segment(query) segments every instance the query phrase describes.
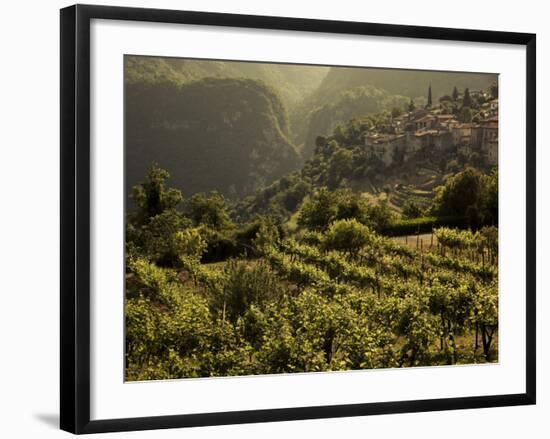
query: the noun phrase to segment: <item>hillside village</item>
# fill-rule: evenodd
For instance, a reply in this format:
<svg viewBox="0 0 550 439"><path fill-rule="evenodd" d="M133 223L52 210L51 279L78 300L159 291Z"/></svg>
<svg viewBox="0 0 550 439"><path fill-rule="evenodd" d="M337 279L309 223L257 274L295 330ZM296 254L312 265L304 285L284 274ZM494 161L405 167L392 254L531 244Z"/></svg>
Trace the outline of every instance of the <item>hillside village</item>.
<svg viewBox="0 0 550 439"><path fill-rule="evenodd" d="M425 108L415 109L412 100L409 110L395 116L391 116L389 124L367 133L364 138L364 143L369 153L382 161L388 167L398 160L407 161L416 153L423 149L444 152L456 149L456 152L468 155L476 151L488 166L496 166L498 159L498 97L494 98L488 91L478 91L470 92L467 88L462 96L457 93L455 88L454 97L446 96L440 100L441 105L432 107L431 85L428 92L428 103ZM469 108L466 118L462 113L457 114L449 113L446 104L450 100L457 102L462 102L462 108ZM474 100L481 103L472 115L471 109L465 105Z"/></svg>

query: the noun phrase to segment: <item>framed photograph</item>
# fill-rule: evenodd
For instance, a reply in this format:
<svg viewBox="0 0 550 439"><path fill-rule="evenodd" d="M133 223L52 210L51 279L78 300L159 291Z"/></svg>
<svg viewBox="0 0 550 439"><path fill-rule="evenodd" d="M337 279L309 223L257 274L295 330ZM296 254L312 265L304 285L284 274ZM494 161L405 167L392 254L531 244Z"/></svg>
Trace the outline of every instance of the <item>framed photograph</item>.
<svg viewBox="0 0 550 439"><path fill-rule="evenodd" d="M533 34L195 12L76 5L61 10L61 428L73 434L535 404L535 38Z"/></svg>

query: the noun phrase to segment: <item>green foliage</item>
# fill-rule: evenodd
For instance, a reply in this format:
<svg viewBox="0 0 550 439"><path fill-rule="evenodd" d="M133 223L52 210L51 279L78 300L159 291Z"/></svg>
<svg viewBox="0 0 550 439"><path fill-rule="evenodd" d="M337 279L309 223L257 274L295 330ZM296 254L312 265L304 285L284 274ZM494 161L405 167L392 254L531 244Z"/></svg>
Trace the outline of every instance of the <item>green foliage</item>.
<svg viewBox="0 0 550 439"><path fill-rule="evenodd" d="M367 223L372 226L375 230L379 232L388 228L391 223L393 222L394 216L391 210L386 202L382 202L375 205L369 206L368 213L368 217L369 219Z"/></svg>
<svg viewBox="0 0 550 439"><path fill-rule="evenodd" d="M422 216L422 209L413 201L407 201L404 205L402 210L402 214L404 218L409 219L417 218Z"/></svg>
<svg viewBox="0 0 550 439"><path fill-rule="evenodd" d="M336 152L332 155L328 165L328 182L331 188L338 187L338 185L345 177L350 175L353 168L353 156L352 152L347 149L342 148L338 148Z"/></svg>
<svg viewBox="0 0 550 439"><path fill-rule="evenodd" d="M190 225L190 221L180 213L174 209L168 209L157 215L152 217L143 225L139 229L139 238L135 242L143 249L142 252L148 256L151 260L155 261L162 266L172 266L177 265L178 258L180 250L176 235Z"/></svg>
<svg viewBox="0 0 550 439"><path fill-rule="evenodd" d="M406 341L401 350L401 355L399 362L402 366L405 361L411 366L422 364L426 357L430 346L433 342L436 336L435 319L429 312L429 307L426 298L419 296L413 296L411 295L398 302L398 313L397 330L398 334L404 337Z"/></svg>
<svg viewBox="0 0 550 439"><path fill-rule="evenodd" d="M480 247L484 247L488 249L495 254L499 253L498 252L498 231L497 227L493 226L487 226L482 228L479 232L479 237L481 240Z"/></svg>
<svg viewBox="0 0 550 439"><path fill-rule="evenodd" d="M298 224L313 230L323 230L338 216L338 206L337 206L334 194L325 188L321 188L309 199L305 200L300 209L298 220Z"/></svg>
<svg viewBox="0 0 550 439"><path fill-rule="evenodd" d="M239 202L233 209L233 215L237 220L244 221L249 221L259 215L277 217L284 219L288 218L297 208L302 201L311 191L311 183L306 179L297 173L292 173L257 191L254 195L247 197Z"/></svg>
<svg viewBox="0 0 550 439"><path fill-rule="evenodd" d="M353 219L376 230L384 230L392 220L393 215L386 203L370 205L365 198L349 189L340 189L336 191L331 191L326 188L321 188L315 192L307 199L302 204L299 211L298 224L303 227L316 231L325 231L333 221L344 219Z"/></svg>
<svg viewBox="0 0 550 439"><path fill-rule="evenodd" d="M498 175L497 171L493 171L490 175L486 175L473 168L467 168L467 169L449 178L444 185L435 189L435 194L431 211L439 215L446 216L458 216L467 217L471 225L478 226L486 224L498 225Z"/></svg>
<svg viewBox="0 0 550 439"><path fill-rule="evenodd" d="M207 247L207 242L203 237L199 228L189 228L187 229L181 230L175 233L174 236L175 245L178 250L178 254L193 258L199 261Z"/></svg>
<svg viewBox="0 0 550 439"><path fill-rule="evenodd" d="M243 317L252 305L261 310L269 301L275 300L282 295L281 285L279 284L278 279L266 263L250 264L240 261L232 260L224 267L223 277L223 285L220 292L216 291L213 298L214 308L221 314L222 320L228 319L234 323L239 317Z"/></svg>
<svg viewBox="0 0 550 439"><path fill-rule="evenodd" d="M228 213L225 200L223 196L217 192L213 192L208 195L202 193L198 193L194 195L185 202L185 212L188 217L192 219L195 225L205 225L215 230L224 230L233 226Z"/></svg>
<svg viewBox="0 0 550 439"><path fill-rule="evenodd" d="M360 223L355 219L346 219L332 222L325 235L325 244L326 248L347 252L354 255L358 253L365 245L372 241L373 237L373 234L370 228Z"/></svg>
<svg viewBox="0 0 550 439"><path fill-rule="evenodd" d="M252 241L253 246L259 254L269 253L272 249L277 247L281 238L279 230L277 226L274 222L269 219L264 219L260 221L258 230L255 237Z"/></svg>
<svg viewBox="0 0 550 439"><path fill-rule="evenodd" d="M168 172L157 165L153 163L147 174L144 182L133 187L133 193L132 197L138 208L135 217L137 221L142 223L153 217L162 213L166 210L175 208L183 199L180 191L172 188L168 189L165 188L165 181L171 176Z"/></svg>
<svg viewBox="0 0 550 439"><path fill-rule="evenodd" d="M459 94L456 86L453 87L452 97L453 101L457 101Z"/></svg>
<svg viewBox="0 0 550 439"><path fill-rule="evenodd" d="M473 114L471 108L468 106L464 106L460 111L459 116L459 120L464 123L468 123L472 122Z"/></svg>
<svg viewBox="0 0 550 439"><path fill-rule="evenodd" d="M467 87L464 92L463 101L462 103L463 107L471 107L472 103L472 100L470 96L469 90Z"/></svg>
<svg viewBox="0 0 550 439"><path fill-rule="evenodd" d="M179 250L174 238L179 231L191 225L190 221L175 209L183 200L181 192L173 188L165 189L165 180L169 178L169 172L153 164L145 177L145 181L133 187L133 193L132 197L137 207L136 211L130 213L127 220L126 241L127 252L130 256L134 253L142 254L162 266L172 266L177 265L179 257Z"/></svg>
<svg viewBox="0 0 550 439"><path fill-rule="evenodd" d="M496 332L498 328L498 289L495 283L487 285L483 285L480 287L476 287L474 298L474 310L473 314L470 318L472 322L481 333L483 352L487 361L492 361L493 357L493 353L491 347Z"/></svg>

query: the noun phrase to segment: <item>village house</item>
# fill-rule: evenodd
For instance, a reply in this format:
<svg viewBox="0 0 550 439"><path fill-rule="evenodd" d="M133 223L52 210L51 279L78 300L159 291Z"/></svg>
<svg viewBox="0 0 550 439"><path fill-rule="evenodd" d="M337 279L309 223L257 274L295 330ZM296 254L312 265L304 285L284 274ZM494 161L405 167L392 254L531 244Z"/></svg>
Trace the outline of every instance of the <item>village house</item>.
<svg viewBox="0 0 550 439"><path fill-rule="evenodd" d="M437 121L437 117L435 115L431 114L427 114L427 115L418 119L413 121L414 126L416 131L423 130L428 130L432 128L436 125Z"/></svg>
<svg viewBox="0 0 550 439"><path fill-rule="evenodd" d="M473 124L471 123L460 123L462 124L457 124L451 127L452 141L454 146L456 146L458 151L462 151L466 153L470 153L471 145L472 130Z"/></svg>
<svg viewBox="0 0 550 439"><path fill-rule="evenodd" d="M481 145L481 149L485 156L489 165L496 165L498 162L498 118L493 118L488 120L481 123L482 131L483 131Z"/></svg>
<svg viewBox="0 0 550 439"><path fill-rule="evenodd" d="M365 139L365 144L368 148L371 157L374 156L381 160L387 167L394 161L394 155L396 151L405 151L407 144L405 134L374 134L372 135L368 135Z"/></svg>
<svg viewBox="0 0 550 439"><path fill-rule="evenodd" d="M449 129L451 125L457 124L458 122L454 114L438 114L437 117L437 122L439 127L442 128Z"/></svg>

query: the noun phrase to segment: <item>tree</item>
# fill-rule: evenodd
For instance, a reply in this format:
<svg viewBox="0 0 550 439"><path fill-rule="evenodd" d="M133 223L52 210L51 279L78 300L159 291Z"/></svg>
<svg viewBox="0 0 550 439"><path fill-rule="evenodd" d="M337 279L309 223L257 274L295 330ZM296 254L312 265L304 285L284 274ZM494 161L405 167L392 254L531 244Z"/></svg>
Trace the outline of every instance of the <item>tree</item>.
<svg viewBox="0 0 550 439"><path fill-rule="evenodd" d="M339 182L344 178L348 177L351 173L353 169L353 155L351 151L347 149L343 148L339 148L332 156L329 163L329 185L334 188L337 187Z"/></svg>
<svg viewBox="0 0 550 439"><path fill-rule="evenodd" d="M479 199L481 187L481 173L473 168L467 168L467 169L449 178L446 182L444 186L437 187L435 190L436 194L434 200L434 205L437 212L442 215L465 215L466 211L468 207L476 205Z"/></svg>
<svg viewBox="0 0 550 439"><path fill-rule="evenodd" d="M311 230L324 231L333 221L345 219L354 219L361 223L370 225L376 215L372 213L373 207L369 205L366 199L359 194L354 192L349 188L330 191L326 188L321 188L304 201L299 211L298 224Z"/></svg>
<svg viewBox="0 0 550 439"><path fill-rule="evenodd" d="M333 222L328 228L325 239L325 244L328 249L343 251L355 256L358 251L373 239L373 234L370 228L360 223L355 219L346 219Z"/></svg>
<svg viewBox="0 0 550 439"><path fill-rule="evenodd" d="M173 188L165 189L164 183L170 176L169 172L153 164L147 174L144 182L133 187L132 198L137 205L138 209L132 219L139 223L145 223L148 219L160 214L166 210L174 208L183 200L182 193L178 190Z"/></svg>
<svg viewBox="0 0 550 439"><path fill-rule="evenodd" d="M409 104L408 107L408 111L410 112L414 112L416 108L414 103L413 99L411 99Z"/></svg>
<svg viewBox="0 0 550 439"><path fill-rule="evenodd" d="M431 82L429 85L428 95L427 108L431 108L432 104L432 95Z"/></svg>
<svg viewBox="0 0 550 439"><path fill-rule="evenodd" d="M493 225L498 225L498 199L499 201L498 192L499 178L498 169L496 168L491 172L490 177L489 182L488 182L486 206L491 217L493 221Z"/></svg>
<svg viewBox="0 0 550 439"><path fill-rule="evenodd" d="M203 237L199 228L187 228L179 231L174 234L175 245L181 255L192 258L199 261L207 246L207 242Z"/></svg>
<svg viewBox="0 0 550 439"><path fill-rule="evenodd" d="M180 213L174 209L168 209L149 219L147 223L139 228L139 237L135 242L138 246L142 254L147 256L151 260L155 262L160 266L169 267L174 267L179 265L180 248L176 238L177 233L185 229L191 225L189 220Z"/></svg>
<svg viewBox="0 0 550 439"><path fill-rule="evenodd" d="M202 225L206 225L216 230L221 230L229 228L233 225L226 208L225 199L222 195L214 191L209 194L208 196L202 193L197 193L187 200L185 208L186 215L193 220L194 224L198 226Z"/></svg>
<svg viewBox="0 0 550 439"><path fill-rule="evenodd" d="M275 274L265 262L260 262L256 264L252 265L242 261L230 260L224 269L223 277L222 294L218 294L213 298L215 307L221 312L223 319L227 318L234 322L240 317L245 315L246 311L252 306L261 309L267 301L277 298L281 293L280 285Z"/></svg>
<svg viewBox="0 0 550 439"><path fill-rule="evenodd" d="M126 233L127 255L133 258L142 254L159 265L172 267L179 264L178 251L174 241L174 234L190 225L190 221L183 216L176 208L183 198L179 190L171 188L165 189L165 180L169 178L169 173L153 163L143 182L133 187L132 197L138 209L129 215Z"/></svg>
<svg viewBox="0 0 550 439"><path fill-rule="evenodd" d="M328 142L327 138L324 136L317 136L315 140L315 152L316 154L322 151L327 144Z"/></svg>
<svg viewBox="0 0 550 439"><path fill-rule="evenodd" d="M314 230L324 230L332 220L336 217L338 210L333 193L326 188L321 188L303 202L299 212L298 221L298 225Z"/></svg>
<svg viewBox="0 0 550 439"><path fill-rule="evenodd" d="M466 88L464 92L464 95L462 105L464 107L468 107L468 108L472 106L472 100L468 88Z"/></svg>
<svg viewBox="0 0 550 439"><path fill-rule="evenodd" d="M464 123L470 123L472 120L472 111L470 107L466 107L466 106L462 108L460 112L460 121Z"/></svg>
<svg viewBox="0 0 550 439"><path fill-rule="evenodd" d="M359 194L348 188L338 190L333 193L335 203L337 207L337 212L333 219L333 220L346 219L351 219L353 218L364 224L368 222L368 212L369 206L367 200Z"/></svg>
<svg viewBox="0 0 550 439"><path fill-rule="evenodd" d="M457 173L461 168L461 167L458 162L457 159L452 159L447 163L445 168L443 169L453 173Z"/></svg>
<svg viewBox="0 0 550 439"><path fill-rule="evenodd" d="M311 184L301 179L300 178L297 182L286 190L280 193L281 202L284 208L290 212L293 212L306 195L311 192Z"/></svg>
<svg viewBox="0 0 550 439"><path fill-rule="evenodd" d="M254 248L261 254L265 254L278 245L280 239L280 235L279 230L277 226L273 221L268 218L262 218L260 221L259 227L255 237L252 241Z"/></svg>
<svg viewBox="0 0 550 439"><path fill-rule="evenodd" d="M444 186L440 186L435 189L435 195L431 209L433 213L440 215L460 216L467 217L471 225L498 224L498 174L495 170L489 175L484 174L476 169L469 167L463 171L447 179Z"/></svg>
<svg viewBox="0 0 550 439"><path fill-rule="evenodd" d="M459 93L457 88L456 85L453 89L452 93L452 97L453 101L457 101L459 96Z"/></svg>
<svg viewBox="0 0 550 439"><path fill-rule="evenodd" d="M373 228L379 233L390 225L392 221L394 216L387 202L384 201L377 204L370 205L368 209L368 220L364 222L369 225Z"/></svg>
<svg viewBox="0 0 550 439"><path fill-rule="evenodd" d="M415 218L422 216L422 211L420 208L414 201L408 200L404 205L402 210L402 214L404 218L410 219Z"/></svg>
<svg viewBox="0 0 550 439"><path fill-rule="evenodd" d="M471 153L468 159L468 160L473 166L477 167L481 167L483 164L483 158L479 153L474 151L475 152Z"/></svg>

